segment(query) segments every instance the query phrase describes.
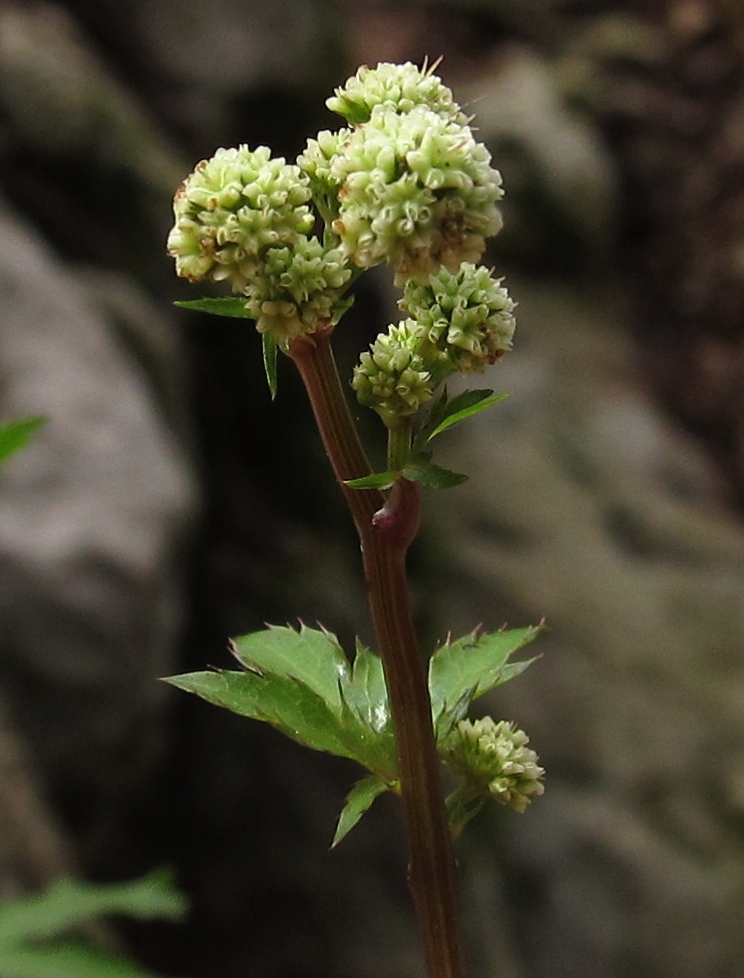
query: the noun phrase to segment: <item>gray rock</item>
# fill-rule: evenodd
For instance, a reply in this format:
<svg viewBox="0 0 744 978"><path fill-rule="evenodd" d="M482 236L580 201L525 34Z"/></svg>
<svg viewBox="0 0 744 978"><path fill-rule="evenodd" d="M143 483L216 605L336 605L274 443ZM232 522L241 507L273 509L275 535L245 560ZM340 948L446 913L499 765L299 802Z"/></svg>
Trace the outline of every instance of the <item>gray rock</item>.
<svg viewBox="0 0 744 978"><path fill-rule="evenodd" d="M5 204L0 211L0 377L3 419L43 413L49 419L30 445L0 471L0 669L17 721L56 791L79 799L93 823L117 804L146 780L164 743L165 688L154 680L171 670L183 623L183 573L180 561L197 503L193 475L183 440L169 427L142 365L116 332L123 319L124 296L130 295L130 326L148 308L152 329L159 316L125 279L106 289L120 303L117 316L85 277L66 267ZM178 376L177 347L170 343L169 359L161 354L161 365L174 377Z"/></svg>
<svg viewBox="0 0 744 978"><path fill-rule="evenodd" d="M623 324L622 303L600 302L565 290L524 282L510 286L520 305L516 347L484 381L512 394L506 402L467 423L445 452L447 463L472 477L462 488L430 498L430 520L449 540L435 608L440 631L535 623L545 616L549 629L532 648L543 655L521 678L493 693L487 711L515 720L527 730L548 771L546 793L520 818L506 812L501 820L501 850L516 903L525 972L533 978L625 978L637 973L689 978L738 975L744 961L740 921L744 878L738 831L744 812L742 698L744 694L744 530L712 465L698 445L666 421L646 395ZM495 853L480 864L485 875L498 857Z"/></svg>

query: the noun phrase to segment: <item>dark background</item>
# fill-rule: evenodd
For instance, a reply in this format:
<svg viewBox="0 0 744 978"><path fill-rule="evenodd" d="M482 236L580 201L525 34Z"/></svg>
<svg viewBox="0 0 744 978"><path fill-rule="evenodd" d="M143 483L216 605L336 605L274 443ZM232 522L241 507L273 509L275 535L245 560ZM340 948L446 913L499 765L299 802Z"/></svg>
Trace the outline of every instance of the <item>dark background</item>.
<svg viewBox="0 0 744 978"><path fill-rule="evenodd" d="M5 468L0 483L0 895L9 899L67 874L110 881L171 864L194 906L187 927L129 926L121 937L149 966L185 978L402 978L421 974L395 802L385 797L338 850L327 851L341 802L357 774L346 762L302 751L271 732L157 684L157 676L228 663L227 638L272 622L320 620L349 643L357 632L370 641L353 533L324 462L298 382L285 362L277 402L270 404L253 329L178 311L170 303L197 294L176 278L164 250L174 189L199 159L241 141L293 157L318 128L337 126L323 101L361 63L445 57L439 73L473 112L506 182L505 226L488 255L519 303L515 348L485 381L512 396L443 449L472 479L464 488L427 497L427 524L411 559L417 614L428 645L454 631L549 620L540 662L487 706L526 728L548 771L547 794L523 816L493 811L459 845L472 975L505 978L734 978L744 967L741 937L744 795L744 528L744 26L738 3L672 0L639 3L489 0L403 3L344 0L0 2L0 413L4 419L43 412L51 419L32 446ZM394 296L384 273L367 275L336 339L344 370L394 314ZM375 446L375 419L363 419Z"/></svg>

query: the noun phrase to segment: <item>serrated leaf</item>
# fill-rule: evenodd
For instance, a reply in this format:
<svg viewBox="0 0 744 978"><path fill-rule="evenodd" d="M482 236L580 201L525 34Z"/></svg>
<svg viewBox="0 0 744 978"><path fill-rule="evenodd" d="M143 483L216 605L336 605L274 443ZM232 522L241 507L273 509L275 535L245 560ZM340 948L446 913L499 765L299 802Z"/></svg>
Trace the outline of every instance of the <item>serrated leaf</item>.
<svg viewBox="0 0 744 978"><path fill-rule="evenodd" d="M383 489L391 487L400 474L395 471L387 471L385 472L377 473L351 480L346 480L344 483L347 487L355 489Z"/></svg>
<svg viewBox="0 0 744 978"><path fill-rule="evenodd" d="M435 723L452 710L463 697L473 700L524 671L529 662L508 663L510 656L532 641L541 632L541 627L529 626L524 628L488 633L475 632L458 640L444 645L437 649L431 658L429 666L429 684L432 703L432 712Z"/></svg>
<svg viewBox="0 0 744 978"><path fill-rule="evenodd" d="M448 403L446 412L444 417L429 434L427 440L431 440L446 430L503 400L508 396L507 394L493 395L491 390L472 390L466 391L454 398Z"/></svg>
<svg viewBox="0 0 744 978"><path fill-rule="evenodd" d="M382 661L377 655L358 642L350 680L342 686L343 697L350 707L377 733L390 727L392 723Z"/></svg>
<svg viewBox="0 0 744 978"><path fill-rule="evenodd" d="M389 785L372 775L356 783L347 796L344 807L341 812L331 847L337 846L342 840L358 823L377 797L389 789Z"/></svg>
<svg viewBox="0 0 744 978"><path fill-rule="evenodd" d="M272 400L276 397L278 389L277 364L277 356L278 346L274 337L266 331L262 335L262 348L264 368Z"/></svg>
<svg viewBox="0 0 744 978"><path fill-rule="evenodd" d="M25 446L29 441L34 433L48 420L42 416L33 416L16 421L0 423L0 462L14 454Z"/></svg>
<svg viewBox="0 0 744 978"><path fill-rule="evenodd" d="M270 673L221 671L192 673L165 679L172 685L197 695L211 703L256 720L266 722L300 744L318 750L357 760L356 752L349 744L339 714L332 710L324 699L307 686L292 677Z"/></svg>
<svg viewBox="0 0 744 978"><path fill-rule="evenodd" d="M73 880L61 880L53 884L46 892L0 906L0 945L4 947L33 938L37 939L56 935L91 920L110 914L124 914L142 919L179 919L187 910L187 901L173 886L171 873L159 871L137 880L118 884L96 885Z"/></svg>
<svg viewBox="0 0 744 978"><path fill-rule="evenodd" d="M263 674L271 673L292 678L307 686L338 714L342 700L338 684L350 676L349 662L335 635L328 631L310 628L302 624L298 630L288 626L273 626L235 639L232 644L233 653L240 663L248 669L256 670Z"/></svg>
<svg viewBox="0 0 744 978"><path fill-rule="evenodd" d="M436 488L440 489L454 487L468 480L467 475L448 470L428 461L420 461L413 457L403 468L402 475L410 481L418 483L428 488Z"/></svg>
<svg viewBox="0 0 744 978"><path fill-rule="evenodd" d="M174 303L177 307L224 317L249 319L256 318L248 314L245 305L245 298L234 296L208 297L194 300L178 301Z"/></svg>
<svg viewBox="0 0 744 978"><path fill-rule="evenodd" d="M393 780L397 775L397 759L394 734L382 664L380 658L358 642L356 656L351 677L341 685L341 690L344 706L343 726L356 752L358 760L374 774L385 780Z"/></svg>

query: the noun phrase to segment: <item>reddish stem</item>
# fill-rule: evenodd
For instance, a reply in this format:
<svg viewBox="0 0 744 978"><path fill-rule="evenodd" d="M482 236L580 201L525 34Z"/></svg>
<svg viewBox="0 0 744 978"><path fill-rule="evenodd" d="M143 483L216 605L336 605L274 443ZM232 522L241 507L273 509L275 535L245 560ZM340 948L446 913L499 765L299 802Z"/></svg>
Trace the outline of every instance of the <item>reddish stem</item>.
<svg viewBox="0 0 744 978"><path fill-rule="evenodd" d="M329 460L346 499L360 537L369 603L386 678L398 755L398 770L410 848L410 885L422 935L428 978L464 978L457 874L441 784L440 764L436 749L426 674L413 623L405 564L406 553L420 526L420 492L417 484L399 478L386 501L378 490L350 490L343 482L372 474L349 411L330 346L330 332L291 342L289 352L301 374Z"/></svg>

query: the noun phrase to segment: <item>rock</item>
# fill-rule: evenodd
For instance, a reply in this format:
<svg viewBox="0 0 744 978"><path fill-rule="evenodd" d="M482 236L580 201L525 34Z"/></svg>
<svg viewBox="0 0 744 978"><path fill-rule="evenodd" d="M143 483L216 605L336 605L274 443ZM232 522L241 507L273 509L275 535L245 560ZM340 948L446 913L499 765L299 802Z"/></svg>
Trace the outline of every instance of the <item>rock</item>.
<svg viewBox="0 0 744 978"><path fill-rule="evenodd" d="M143 367L116 329L123 316L121 294L137 297L136 316L149 304L132 285L120 282L118 317L83 277L66 267L4 203L0 211L0 379L4 419L42 413L49 418L32 443L0 471L0 619L2 623L2 676L19 728L27 737L55 798L94 835L126 796L134 798L146 782L166 742L165 688L154 680L172 669L183 624L183 552L193 523L197 499L191 465L176 431L168 423ZM161 366L176 377L176 345L170 342L170 361L161 356Z"/></svg>
<svg viewBox="0 0 744 978"><path fill-rule="evenodd" d="M448 540L434 609L441 636L450 627L461 633L481 622L492 628L547 620L549 629L531 649L542 656L523 676L492 694L488 709L525 727L548 772L546 792L523 817L503 815L500 835L525 970L532 978L627 978L636 973L695 978L702 974L736 975L744 958L740 927L744 875L736 826L741 824L744 741L740 704L744 690L744 531L714 465L693 440L666 421L644 391L623 322L623 305L529 282L510 284L520 306L516 348L488 376L488 384L512 394L504 403L468 422L442 461L472 476L462 488L430 499L430 521Z"/></svg>

